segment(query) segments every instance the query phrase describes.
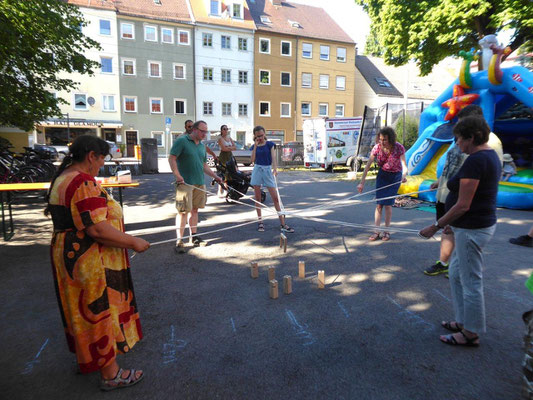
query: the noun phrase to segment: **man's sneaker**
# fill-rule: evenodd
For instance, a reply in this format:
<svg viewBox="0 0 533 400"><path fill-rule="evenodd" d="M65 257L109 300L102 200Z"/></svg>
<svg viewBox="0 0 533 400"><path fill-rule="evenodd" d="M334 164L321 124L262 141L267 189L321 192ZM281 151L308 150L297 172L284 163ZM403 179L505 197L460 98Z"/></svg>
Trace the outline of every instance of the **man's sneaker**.
<svg viewBox="0 0 533 400"><path fill-rule="evenodd" d="M513 244L528 247L533 247L533 238L528 235L523 235L516 238L511 238L510 237L509 242Z"/></svg>
<svg viewBox="0 0 533 400"><path fill-rule="evenodd" d="M186 253L186 249L184 244L182 240L179 240L176 244L174 249L175 253L181 254Z"/></svg>
<svg viewBox="0 0 533 400"><path fill-rule="evenodd" d="M195 236L192 237L192 242L194 247L203 247L207 246L207 242L206 242L200 237L195 235Z"/></svg>
<svg viewBox="0 0 533 400"><path fill-rule="evenodd" d="M443 265L439 260L433 265L424 271L424 275L425 274L429 276L435 276L439 274L446 273L448 272L448 266Z"/></svg>

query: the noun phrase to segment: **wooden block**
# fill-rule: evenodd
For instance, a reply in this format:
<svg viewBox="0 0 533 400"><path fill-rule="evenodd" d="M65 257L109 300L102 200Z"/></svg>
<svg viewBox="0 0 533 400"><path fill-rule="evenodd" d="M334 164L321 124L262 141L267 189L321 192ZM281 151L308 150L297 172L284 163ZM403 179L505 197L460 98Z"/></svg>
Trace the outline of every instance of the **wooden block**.
<svg viewBox="0 0 533 400"><path fill-rule="evenodd" d="M301 261L301 260L298 262L299 278L305 278L305 261Z"/></svg>
<svg viewBox="0 0 533 400"><path fill-rule="evenodd" d="M275 268L274 266L270 266L269 268L268 266L268 280L269 282L273 280L275 280Z"/></svg>
<svg viewBox="0 0 533 400"><path fill-rule="evenodd" d="M269 290L270 298L275 299L279 298L278 297L278 281L274 279L270 281Z"/></svg>
<svg viewBox="0 0 533 400"><path fill-rule="evenodd" d="M287 249L287 238L282 232L280 235L280 248L282 248L284 249L284 253L286 253Z"/></svg>
<svg viewBox="0 0 533 400"><path fill-rule="evenodd" d="M292 293L292 277L289 275L285 275L283 278L283 288L284 294L288 294Z"/></svg>
<svg viewBox="0 0 533 400"><path fill-rule="evenodd" d="M258 278L259 275L258 264L257 262L251 262L251 277L255 279Z"/></svg>
<svg viewBox="0 0 533 400"><path fill-rule="evenodd" d="M323 270L319 270L317 275L318 279L318 288L320 289L324 289L325 285L325 275Z"/></svg>

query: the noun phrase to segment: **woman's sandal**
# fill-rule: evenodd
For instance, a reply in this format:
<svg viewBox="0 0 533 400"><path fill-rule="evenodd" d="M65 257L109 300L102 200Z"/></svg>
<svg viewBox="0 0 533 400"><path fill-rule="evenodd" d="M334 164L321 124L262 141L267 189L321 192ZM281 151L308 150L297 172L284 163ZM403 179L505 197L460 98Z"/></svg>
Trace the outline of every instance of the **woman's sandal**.
<svg viewBox="0 0 533 400"><path fill-rule="evenodd" d="M294 233L294 229L286 224L280 226L282 227L280 228L282 232L290 233Z"/></svg>
<svg viewBox="0 0 533 400"><path fill-rule="evenodd" d="M385 233L384 231L381 237L382 241L389 241L390 239L390 233L385 231Z"/></svg>
<svg viewBox="0 0 533 400"><path fill-rule="evenodd" d="M461 334L464 338L466 342L462 343L458 342L455 338L454 334L444 335L440 336L440 339L443 343L451 345L465 346L472 347L478 347L479 345L479 337L477 334L476 336L471 338L467 337L465 333L461 330L462 331L456 332Z"/></svg>
<svg viewBox="0 0 533 400"><path fill-rule="evenodd" d="M441 326L450 331L455 333L458 332L462 331L463 327L460 325L455 321L442 321L441 324Z"/></svg>
<svg viewBox="0 0 533 400"><path fill-rule="evenodd" d="M370 241L375 241L379 239L380 238L380 234L379 232L375 232L367 239Z"/></svg>
<svg viewBox="0 0 533 400"><path fill-rule="evenodd" d="M259 221L257 230L260 232L265 232L265 228L263 223L261 221L260 223Z"/></svg>
<svg viewBox="0 0 533 400"><path fill-rule="evenodd" d="M136 384L144 378L144 372L137 378L137 372L134 368L129 370L129 375L125 378L121 377L124 371L122 368L119 368L116 377L112 379L101 379L100 389L104 391L109 391L121 388L132 386Z"/></svg>

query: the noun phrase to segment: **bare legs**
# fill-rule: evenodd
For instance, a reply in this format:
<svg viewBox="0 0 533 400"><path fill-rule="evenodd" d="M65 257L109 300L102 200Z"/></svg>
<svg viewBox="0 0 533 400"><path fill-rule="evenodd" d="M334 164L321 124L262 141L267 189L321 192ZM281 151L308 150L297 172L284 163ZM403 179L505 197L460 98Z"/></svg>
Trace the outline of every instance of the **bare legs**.
<svg viewBox="0 0 533 400"><path fill-rule="evenodd" d="M257 184L254 188L254 192L256 203L255 202L256 211L259 221L263 220L262 219L261 205L260 207L259 203L261 203L261 188ZM279 212L281 211L279 199L276 190L272 187L268 187L269 193L273 201L275 209ZM285 225L285 215L279 215L279 218L281 225Z"/></svg>
<svg viewBox="0 0 533 400"><path fill-rule="evenodd" d="M386 205L384 206L380 204L379 203L376 207L375 212L375 225L378 229L380 227L383 210L384 207L385 209L385 227L389 227L391 222L392 214L392 206Z"/></svg>
<svg viewBox="0 0 533 400"><path fill-rule="evenodd" d="M177 241L181 241L184 236L188 213L178 213L176 216L176 227ZM189 223L189 228L191 236L196 234L197 230L198 218L198 209L194 209L190 212Z"/></svg>

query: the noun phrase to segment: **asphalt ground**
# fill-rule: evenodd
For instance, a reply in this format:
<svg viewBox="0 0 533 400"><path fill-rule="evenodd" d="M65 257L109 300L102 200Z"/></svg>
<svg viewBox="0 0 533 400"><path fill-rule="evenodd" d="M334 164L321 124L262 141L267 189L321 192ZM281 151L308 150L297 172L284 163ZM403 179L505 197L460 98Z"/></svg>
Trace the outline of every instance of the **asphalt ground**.
<svg viewBox="0 0 533 400"><path fill-rule="evenodd" d="M518 399L520 394L523 326L520 314L533 308L533 297L523 285L531 271L533 250L509 244L508 238L526 233L533 222L533 212L500 209L496 234L486 248L484 277L487 315L487 333L482 336L480 348L451 347L437 340L445 332L439 321L453 318L448 280L444 276L428 277L421 272L438 258L439 241L419 239L415 234L393 233L390 242L368 242L369 229L345 227L295 218L287 220L297 231L288 235L288 253L279 249L279 225L275 219L266 219L266 232L258 233L255 224L208 235L209 245L204 248L190 248L185 256L173 253L174 242L158 245L132 258L132 271L145 339L118 360L123 367L143 368L146 377L137 386L104 394L98 388L98 374L77 375L74 357L67 350L54 290L49 259L51 224L42 214L42 203L28 201L15 207L16 235L10 242L0 242L1 277L0 282L0 397L7 399L127 399ZM154 233L154 229L173 226L175 213L171 174L142 175L140 188L124 191L126 230L152 232L144 237L152 243L174 238L174 231ZM355 194L355 182L335 179L340 175L290 170L279 175L281 193L286 209L294 210L331 202ZM212 197L201 215L200 232L228 227L253 218L254 209ZM367 202L317 213L321 218L372 225L374 205ZM431 211L393 209L393 226L418 229L435 221ZM272 264L280 284L279 299L270 300L266 270ZM282 294L283 275L293 276L293 294ZM317 289L316 270L325 270L326 289ZM259 261L260 278L250 278L250 261ZM298 260L306 261L306 279L298 279Z"/></svg>

